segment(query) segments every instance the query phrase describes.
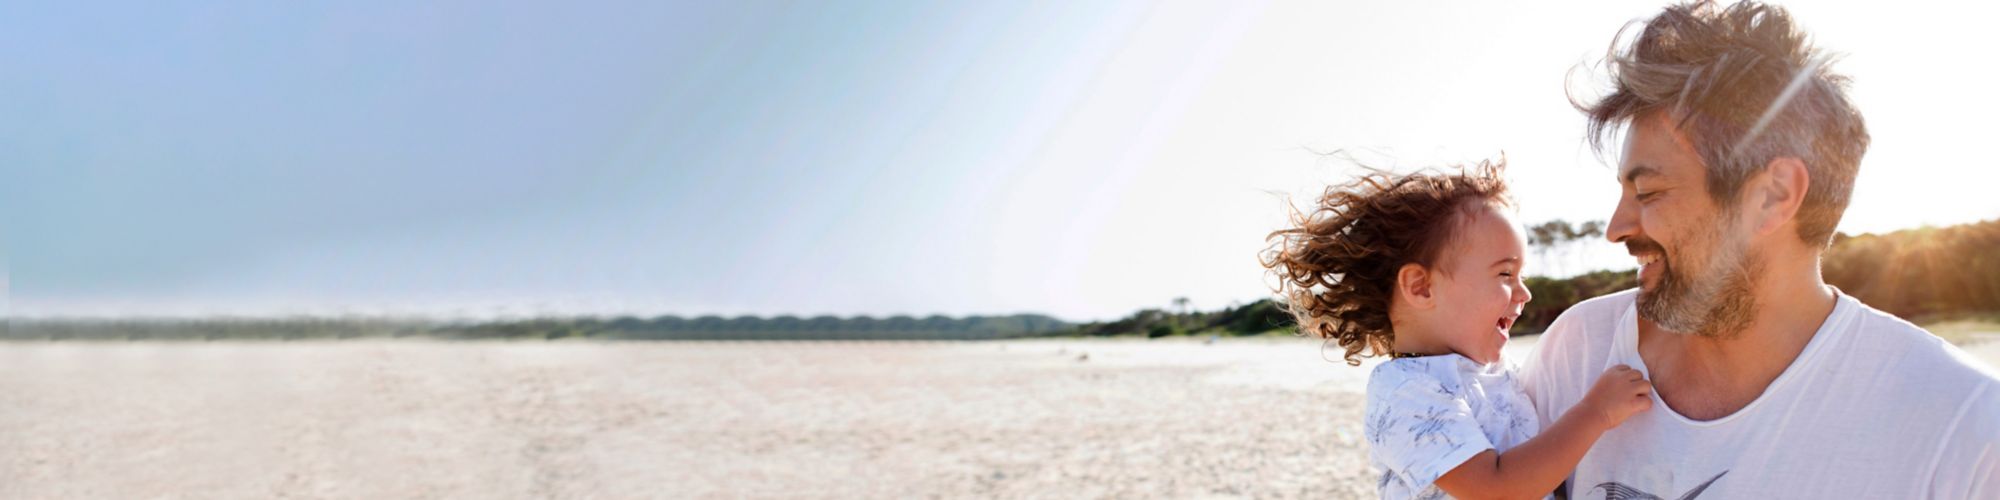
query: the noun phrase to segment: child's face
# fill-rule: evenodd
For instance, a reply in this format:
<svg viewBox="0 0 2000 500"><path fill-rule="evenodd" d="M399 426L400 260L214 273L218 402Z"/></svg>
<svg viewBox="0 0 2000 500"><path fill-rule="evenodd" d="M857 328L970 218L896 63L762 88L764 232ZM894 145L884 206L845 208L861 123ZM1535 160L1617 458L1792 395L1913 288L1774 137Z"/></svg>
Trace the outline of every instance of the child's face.
<svg viewBox="0 0 2000 500"><path fill-rule="evenodd" d="M1508 331L1530 297L1520 275L1525 261L1525 243L1512 218L1499 208L1484 206L1463 223L1439 264L1447 267L1437 277L1435 294L1444 343L1454 351L1483 364L1497 361L1508 338Z"/></svg>

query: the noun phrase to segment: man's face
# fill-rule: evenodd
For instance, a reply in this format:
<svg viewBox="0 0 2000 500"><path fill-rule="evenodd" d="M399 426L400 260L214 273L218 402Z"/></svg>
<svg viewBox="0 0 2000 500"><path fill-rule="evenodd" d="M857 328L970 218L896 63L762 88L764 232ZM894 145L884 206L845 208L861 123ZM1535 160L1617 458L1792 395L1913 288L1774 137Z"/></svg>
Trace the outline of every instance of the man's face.
<svg viewBox="0 0 2000 500"><path fill-rule="evenodd" d="M1725 338L1739 332L1754 314L1753 279L1757 260L1748 247L1749 238L1735 210L1718 205L1707 190L1707 168L1691 145L1662 112L1636 118L1628 129L1623 160L1618 173L1623 193L1605 234L1613 243L1624 243L1641 264L1638 309L1640 317L1669 331Z"/></svg>

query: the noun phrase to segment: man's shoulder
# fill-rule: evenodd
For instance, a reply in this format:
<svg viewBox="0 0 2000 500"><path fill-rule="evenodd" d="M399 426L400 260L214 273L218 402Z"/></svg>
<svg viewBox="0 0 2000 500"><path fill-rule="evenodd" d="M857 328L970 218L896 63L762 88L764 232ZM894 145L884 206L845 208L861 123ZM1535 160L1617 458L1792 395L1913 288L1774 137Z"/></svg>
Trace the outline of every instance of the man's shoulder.
<svg viewBox="0 0 2000 500"><path fill-rule="evenodd" d="M1885 387L1901 387L1901 397L1927 399L1943 404L1938 408L1951 413L1950 419L1957 422L1961 433L1969 432L1984 437L1989 443L2000 439L2000 371L1975 355L1903 319L1861 304L1854 330L1848 333L1856 336L1852 345L1861 349L1860 356L1889 364L1869 371L1878 373ZM1850 356L1845 359L1861 360Z"/></svg>
<svg viewBox="0 0 2000 500"><path fill-rule="evenodd" d="M1635 288L1588 299L1571 306L1559 315L1537 340L1534 350L1520 366L1518 375L1524 387L1539 404L1562 406L1573 403L1573 399L1563 402L1562 397L1579 397L1613 354L1612 349L1621 326L1619 322L1633 306L1637 292Z"/></svg>
<svg viewBox="0 0 2000 500"><path fill-rule="evenodd" d="M1951 381L1971 385L1987 385L2000 384L2000 372L1963 349L1908 321L1856 301L1858 313L1852 334L1857 334L1856 344L1868 350L1871 356L1891 360L1902 366L1890 373L1930 381ZM2000 402L2000 390L1988 395Z"/></svg>
<svg viewBox="0 0 2000 500"><path fill-rule="evenodd" d="M1624 309L1635 302L1639 289L1634 287L1620 291L1586 299L1571 307L1565 314L1574 313L1608 315L1615 316L1622 313Z"/></svg>
<svg viewBox="0 0 2000 500"><path fill-rule="evenodd" d="M1969 484L1981 482L2000 472L2000 458L1992 453L2000 443L2000 370L1974 354L1896 316L1864 306L1853 331L1866 355L1889 359L1890 365L1873 367L1884 378L1875 382L1898 389L1898 394L1885 394L1883 400L1892 400L1897 419L1906 425L1920 422L1941 432L1932 466L1940 491L1955 492L1942 495L1981 498L1990 496L1971 492ZM1974 347L1988 350L1994 346Z"/></svg>

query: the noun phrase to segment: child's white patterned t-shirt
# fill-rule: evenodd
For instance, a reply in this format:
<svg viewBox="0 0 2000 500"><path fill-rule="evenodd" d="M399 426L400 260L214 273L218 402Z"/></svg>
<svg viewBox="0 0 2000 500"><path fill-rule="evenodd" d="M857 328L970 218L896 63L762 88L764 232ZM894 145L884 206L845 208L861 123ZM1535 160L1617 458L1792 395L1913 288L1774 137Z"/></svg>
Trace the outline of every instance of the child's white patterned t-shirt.
<svg viewBox="0 0 2000 500"><path fill-rule="evenodd" d="M1374 368L1368 384L1364 430L1370 446L1370 462L1381 471L1377 487L1383 499L1428 499L1449 497L1434 485L1435 480L1484 450L1504 451L1535 436L1541 427L1529 400L1506 362L1483 366L1458 354L1441 355L1391 359Z"/></svg>

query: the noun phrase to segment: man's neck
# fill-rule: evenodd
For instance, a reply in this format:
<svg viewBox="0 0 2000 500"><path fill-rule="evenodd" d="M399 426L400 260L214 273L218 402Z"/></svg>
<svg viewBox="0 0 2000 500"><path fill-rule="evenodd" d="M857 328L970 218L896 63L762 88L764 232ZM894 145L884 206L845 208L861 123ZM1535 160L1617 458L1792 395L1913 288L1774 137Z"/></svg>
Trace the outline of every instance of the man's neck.
<svg viewBox="0 0 2000 500"><path fill-rule="evenodd" d="M1835 295L1820 279L1816 268L1809 273L1790 273L1793 279L1779 279L1784 273L1768 273L1754 292L1757 306L1753 318L1742 330L1712 337L1669 332L1643 320L1639 321L1639 354L1647 365L1660 398L1677 413L1695 420L1711 420L1727 416L1749 405L1798 358L1835 306Z"/></svg>

